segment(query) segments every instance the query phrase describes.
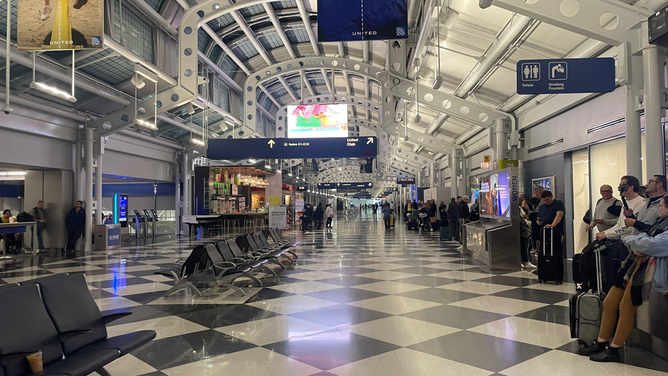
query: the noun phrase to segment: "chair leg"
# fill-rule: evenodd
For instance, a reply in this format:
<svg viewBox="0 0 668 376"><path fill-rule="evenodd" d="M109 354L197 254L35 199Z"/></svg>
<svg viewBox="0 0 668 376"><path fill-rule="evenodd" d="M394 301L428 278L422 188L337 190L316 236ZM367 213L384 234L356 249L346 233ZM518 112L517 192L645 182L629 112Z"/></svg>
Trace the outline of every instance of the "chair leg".
<svg viewBox="0 0 668 376"><path fill-rule="evenodd" d="M281 268L281 272L285 271L286 267L281 262L274 258L270 259L269 258L269 262L273 262L272 263L277 265Z"/></svg>
<svg viewBox="0 0 668 376"><path fill-rule="evenodd" d="M298 255L294 252L289 250L285 253L288 253L294 256L295 259L299 258L298 257Z"/></svg>
<svg viewBox="0 0 668 376"><path fill-rule="evenodd" d="M164 293L163 296L163 297L167 297L176 292L182 289L187 287L187 286L184 282L180 281L176 281L175 285Z"/></svg>
<svg viewBox="0 0 668 376"><path fill-rule="evenodd" d="M102 368L99 369L95 371L95 372L101 376L111 376L111 375L107 370L102 367Z"/></svg>
<svg viewBox="0 0 668 376"><path fill-rule="evenodd" d="M248 273L241 273L241 276L243 276L249 279L254 282L257 286L258 287L263 287L263 283L256 277ZM236 281L236 278L235 279Z"/></svg>
<svg viewBox="0 0 668 376"><path fill-rule="evenodd" d="M278 273L272 269L266 266L262 266L261 270L262 270L271 274L275 277L278 277Z"/></svg>
<svg viewBox="0 0 668 376"><path fill-rule="evenodd" d="M235 291L235 295L239 296L240 297L247 295L246 294L242 289L230 283L223 283L219 284L219 287L226 287Z"/></svg>

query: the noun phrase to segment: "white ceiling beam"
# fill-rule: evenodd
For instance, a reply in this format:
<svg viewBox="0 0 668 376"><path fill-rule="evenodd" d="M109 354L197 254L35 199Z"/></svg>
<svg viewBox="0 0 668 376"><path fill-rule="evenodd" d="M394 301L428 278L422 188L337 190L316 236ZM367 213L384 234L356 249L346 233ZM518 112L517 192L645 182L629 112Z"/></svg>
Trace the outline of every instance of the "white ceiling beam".
<svg viewBox="0 0 668 376"><path fill-rule="evenodd" d="M296 0L300 15L306 29L306 31L309 37L309 40L316 56L320 56L321 55L316 36L314 35L313 30L311 26L310 16L307 11L305 6L303 0Z"/></svg>
<svg viewBox="0 0 668 376"><path fill-rule="evenodd" d="M291 44L284 30L280 21L277 17L271 3L264 3L263 5L265 10L278 34L285 47L290 55L293 59L297 57Z"/></svg>
<svg viewBox="0 0 668 376"><path fill-rule="evenodd" d="M280 109L281 105L268 91L264 86L265 85L259 85L258 87L266 96L268 98L278 107L279 107Z"/></svg>
<svg viewBox="0 0 668 376"><path fill-rule="evenodd" d="M292 99L296 101L298 98L292 89L283 76L279 76L278 78L279 80L285 88Z"/></svg>
<svg viewBox="0 0 668 376"><path fill-rule="evenodd" d="M343 42L338 42L337 44L338 48L338 52L340 57L345 57L345 53L344 46Z"/></svg>
<svg viewBox="0 0 668 376"><path fill-rule="evenodd" d="M237 11L233 11L229 13L233 18L249 40L254 47L265 61L267 65L272 65L273 61L265 49L259 41L256 36L252 29L248 25L244 17Z"/></svg>

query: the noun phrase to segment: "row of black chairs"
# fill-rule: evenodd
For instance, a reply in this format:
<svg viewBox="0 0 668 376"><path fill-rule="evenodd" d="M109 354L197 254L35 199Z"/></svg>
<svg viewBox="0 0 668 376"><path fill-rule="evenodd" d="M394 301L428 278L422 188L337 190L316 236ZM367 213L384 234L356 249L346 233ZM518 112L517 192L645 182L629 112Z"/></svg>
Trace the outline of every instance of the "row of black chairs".
<svg viewBox="0 0 668 376"><path fill-rule="evenodd" d="M94 372L104 376L109 374L103 367L109 363L151 341L156 337L156 331L146 330L108 338L106 324L132 313L126 312L103 316L89 291L84 273L74 274L60 274L12 285L0 286L0 305L3 309L0 324L0 376L13 376L34 375L25 356L41 351L44 370L36 375L69 376L87 375Z"/></svg>
<svg viewBox="0 0 668 376"><path fill-rule="evenodd" d="M186 259L183 263L177 263L154 272L174 279L174 286L163 294L167 297L179 291L185 290L198 297L202 297L202 291L206 291L207 296L222 288L233 290L237 296L245 296L245 292L234 283L239 279L246 279L250 281L250 285L256 287L264 287L261 279L256 276L256 272L262 272L265 277L277 278L287 267L293 267L298 256L289 249L299 244L295 239L285 238L280 230L269 229L262 233L248 234L235 239L225 240L197 246ZM271 244L267 236L273 240Z"/></svg>

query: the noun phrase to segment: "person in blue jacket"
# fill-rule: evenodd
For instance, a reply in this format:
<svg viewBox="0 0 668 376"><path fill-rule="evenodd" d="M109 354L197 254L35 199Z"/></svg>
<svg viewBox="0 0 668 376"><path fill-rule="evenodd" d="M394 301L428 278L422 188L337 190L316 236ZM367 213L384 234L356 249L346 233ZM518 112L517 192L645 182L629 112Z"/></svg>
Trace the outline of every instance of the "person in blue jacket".
<svg viewBox="0 0 668 376"><path fill-rule="evenodd" d="M68 239L66 247L66 251L69 253L74 251L76 241L81 237L85 230L85 223L87 219L84 208L82 206L82 201L76 201L75 207L68 213L65 223L68 235Z"/></svg>
<svg viewBox="0 0 668 376"><path fill-rule="evenodd" d="M633 329L635 315L638 307L648 300L652 291L664 294L668 293L668 196L663 196L659 204L658 211L658 221L645 233L637 235L630 235L623 239L624 244L632 250L623 263L617 275L615 285L610 290L604 301L599 337L593 345L578 352L582 355L589 355L591 360L601 362L620 362L619 350L623 345ZM608 344L608 338L614 334L613 340Z"/></svg>

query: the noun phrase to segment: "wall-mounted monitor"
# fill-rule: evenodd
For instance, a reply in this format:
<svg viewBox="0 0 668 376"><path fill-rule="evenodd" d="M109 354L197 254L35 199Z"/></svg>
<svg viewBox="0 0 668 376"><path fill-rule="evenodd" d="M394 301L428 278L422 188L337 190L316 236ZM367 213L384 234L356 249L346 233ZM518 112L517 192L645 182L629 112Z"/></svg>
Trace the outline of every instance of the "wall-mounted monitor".
<svg viewBox="0 0 668 376"><path fill-rule="evenodd" d="M542 187L547 191L551 191L556 198L555 185L555 176L547 176L549 177L545 177L532 179L532 190L536 190L534 189L538 187Z"/></svg>
<svg viewBox="0 0 668 376"><path fill-rule="evenodd" d="M288 112L288 138L321 138L348 137L348 109L346 105L315 104L317 105L306 105L288 106L287 110Z"/></svg>
<svg viewBox="0 0 668 376"><path fill-rule="evenodd" d="M510 220L511 208L510 209L511 200L510 173L507 171L503 171L480 178L479 204L481 217Z"/></svg>

